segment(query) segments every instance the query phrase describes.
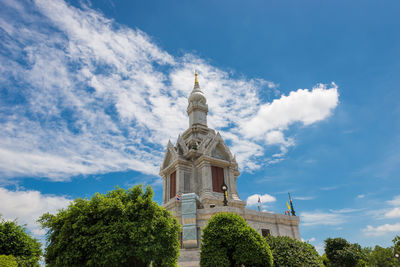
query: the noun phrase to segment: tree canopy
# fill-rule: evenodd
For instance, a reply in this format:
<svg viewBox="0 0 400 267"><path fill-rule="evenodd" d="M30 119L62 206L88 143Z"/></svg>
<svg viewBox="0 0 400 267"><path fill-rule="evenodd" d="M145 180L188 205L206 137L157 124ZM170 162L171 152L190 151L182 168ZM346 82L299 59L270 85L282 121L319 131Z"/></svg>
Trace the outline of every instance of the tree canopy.
<svg viewBox="0 0 400 267"><path fill-rule="evenodd" d="M394 245L394 248L395 252L400 254L400 236L398 235L396 235L394 239L392 241Z"/></svg>
<svg viewBox="0 0 400 267"><path fill-rule="evenodd" d="M25 227L17 224L17 221L7 221L1 218L0 225L0 255L5 255L14 257L21 266L29 265L30 266L39 266L38 262L42 254L41 245L38 240L30 236L26 231ZM12 262L11 257L2 257L2 261Z"/></svg>
<svg viewBox="0 0 400 267"><path fill-rule="evenodd" d="M362 249L359 244L351 244L346 240L342 238L329 238L325 240L325 253L330 263L334 266L340 266L347 267L356 266L360 260L364 260L363 258L364 254Z"/></svg>
<svg viewBox="0 0 400 267"><path fill-rule="evenodd" d="M179 255L179 243L178 238L180 227L176 219L167 211L152 200L153 194L153 189L149 185L144 193L141 185L126 190L118 188L105 194L97 193L89 199L76 199L66 209L59 211L57 215L45 214L39 219L43 227L48 229L46 237L48 243L45 253L46 264L53 266L148 266L151 262L153 266L175 266Z"/></svg>
<svg viewBox="0 0 400 267"><path fill-rule="evenodd" d="M289 237L283 236L274 237L270 235L267 237L267 241L271 248L274 262L274 266L294 266L292 267L303 266L305 267L310 266L314 267L317 266L323 266L322 260L318 253L312 245Z"/></svg>
<svg viewBox="0 0 400 267"><path fill-rule="evenodd" d="M217 266L221 267L238 266L265 266L267 267L272 266L272 255L268 244L262 236L247 224L247 223L242 217L235 213L222 212L215 215L209 220L207 225L203 230L201 251L200 256L200 265L203 267L213 267Z"/></svg>
<svg viewBox="0 0 400 267"><path fill-rule="evenodd" d="M395 258L396 248L400 249L400 237L396 236L393 240L394 247L382 248L384 247L377 246L373 249L369 247L362 248L358 243L352 244L342 238L329 238L325 240L325 253L322 257L325 266L343 266L341 267L354 266L361 267L365 266L384 267L389 266L391 267L400 266L399 260Z"/></svg>
<svg viewBox="0 0 400 267"><path fill-rule="evenodd" d="M393 267L398 266L400 266L398 260L394 257L393 248L384 248L379 246L375 246L374 250L368 255L368 260L369 266L384 267L389 266Z"/></svg>

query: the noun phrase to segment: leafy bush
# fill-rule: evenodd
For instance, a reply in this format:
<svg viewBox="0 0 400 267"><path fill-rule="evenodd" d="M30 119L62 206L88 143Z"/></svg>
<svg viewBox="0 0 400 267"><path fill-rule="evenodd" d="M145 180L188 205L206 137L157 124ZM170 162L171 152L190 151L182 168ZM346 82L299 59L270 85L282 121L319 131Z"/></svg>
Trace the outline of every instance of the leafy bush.
<svg viewBox="0 0 400 267"><path fill-rule="evenodd" d="M242 217L235 213L229 213L223 212L215 215L209 220L207 225L204 229L202 239L202 244L200 258L200 265L203 267L213 267L217 266L221 267L238 266L263 266L267 267L272 266L272 256L269 246L266 241L261 235L248 225L246 221Z"/></svg>
<svg viewBox="0 0 400 267"><path fill-rule="evenodd" d="M283 236L274 237L272 236L267 236L267 241L271 248L274 261L274 266L288 266L286 267L294 266L292 267L302 266L306 267L309 266L323 266L322 260L318 253L312 245L289 237Z"/></svg>
<svg viewBox="0 0 400 267"><path fill-rule="evenodd" d="M47 238L48 244L45 254L46 265L55 266L148 266L151 262L153 266L175 266L179 255L179 244L178 237L180 229L178 222L171 214L152 200L153 192L149 185L144 193L141 185L127 190L118 188L105 194L96 193L91 199L77 199L69 205L67 209L60 211L57 215L45 214L41 217L40 221L43 227L48 228Z"/></svg>
<svg viewBox="0 0 400 267"><path fill-rule="evenodd" d="M18 267L18 264L14 256L12 255L0 255L0 266L3 267Z"/></svg>
<svg viewBox="0 0 400 267"><path fill-rule="evenodd" d="M19 262L21 266L39 266L38 262L42 254L41 245L38 240L32 237L26 232L26 228L24 226L18 225L16 221L7 221L1 218L0 225L0 255L12 255ZM4 261L7 259L3 257Z"/></svg>
<svg viewBox="0 0 400 267"><path fill-rule="evenodd" d="M325 252L328 259L330 263L334 266L338 266L349 267L356 266L360 260L363 260L363 256L364 254L362 249L360 245L356 244L351 244L346 240L342 238L329 238L325 240Z"/></svg>

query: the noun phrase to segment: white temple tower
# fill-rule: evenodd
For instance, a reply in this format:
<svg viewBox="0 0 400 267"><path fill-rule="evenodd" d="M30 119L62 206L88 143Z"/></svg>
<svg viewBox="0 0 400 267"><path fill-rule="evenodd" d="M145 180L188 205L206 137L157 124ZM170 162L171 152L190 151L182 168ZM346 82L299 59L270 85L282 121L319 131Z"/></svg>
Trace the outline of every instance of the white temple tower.
<svg viewBox="0 0 400 267"><path fill-rule="evenodd" d="M299 220L298 216L293 216L250 210L245 208L246 203L239 198L236 180L240 174L236 160L220 134L207 127L207 117L208 109L207 100L199 85L196 72L194 87L188 99L187 113L189 117L189 128L179 135L175 146L169 141L163 162L160 168L160 175L163 179L163 206L173 214L183 226L180 266L196 266L196 260L199 250L201 235L201 229L206 226L208 219L218 212L223 211L235 212L242 216L249 224L261 234L271 234L275 236L282 235L300 239L300 235L298 226ZM221 188L223 183L228 187L227 194L228 206L223 206L224 194ZM183 264L188 253L194 253L190 260L194 265ZM177 200L177 195L181 197Z"/></svg>
<svg viewBox="0 0 400 267"><path fill-rule="evenodd" d="M195 84L193 90L189 96L188 103L187 113L189 117L189 128L179 136L175 147L170 141L168 144L167 151L159 173L164 179L163 202L164 207L171 210L179 206L179 202L176 202L176 194L181 195L187 193L194 193L198 195L202 201L203 205L208 205L213 204L217 206L222 206L223 194L221 188L222 183L224 180L228 188L228 200L231 206L244 207L245 203L238 196L236 185L236 180L239 174L238 167L236 160L232 155L221 136L212 129L207 127L207 120L208 106L204 94L200 89L196 73Z"/></svg>

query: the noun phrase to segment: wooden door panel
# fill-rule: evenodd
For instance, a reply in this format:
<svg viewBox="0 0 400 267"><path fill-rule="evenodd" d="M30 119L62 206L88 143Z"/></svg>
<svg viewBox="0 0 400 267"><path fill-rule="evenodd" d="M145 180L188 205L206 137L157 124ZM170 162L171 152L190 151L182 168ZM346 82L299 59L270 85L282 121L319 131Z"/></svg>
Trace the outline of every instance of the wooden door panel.
<svg viewBox="0 0 400 267"><path fill-rule="evenodd" d="M175 197L176 193L176 172L173 172L170 176L170 198L171 198Z"/></svg>

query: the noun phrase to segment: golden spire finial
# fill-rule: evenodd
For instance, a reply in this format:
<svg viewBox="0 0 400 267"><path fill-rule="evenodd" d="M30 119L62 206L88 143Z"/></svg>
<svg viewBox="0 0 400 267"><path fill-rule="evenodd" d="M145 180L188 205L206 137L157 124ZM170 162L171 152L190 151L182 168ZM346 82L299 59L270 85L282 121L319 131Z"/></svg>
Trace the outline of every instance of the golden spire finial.
<svg viewBox="0 0 400 267"><path fill-rule="evenodd" d="M196 76L198 76L197 71L196 69L195 71L195 81L194 88L199 88L199 86L198 77Z"/></svg>

